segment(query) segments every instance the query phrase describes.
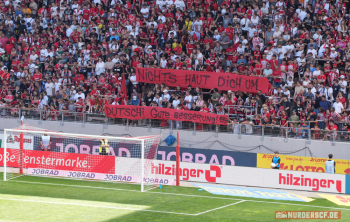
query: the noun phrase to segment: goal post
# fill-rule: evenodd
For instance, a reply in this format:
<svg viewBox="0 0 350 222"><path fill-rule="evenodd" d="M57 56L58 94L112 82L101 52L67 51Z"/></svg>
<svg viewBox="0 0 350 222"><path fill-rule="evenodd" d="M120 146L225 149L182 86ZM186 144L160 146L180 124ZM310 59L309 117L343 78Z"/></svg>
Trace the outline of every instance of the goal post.
<svg viewBox="0 0 350 222"><path fill-rule="evenodd" d="M4 130L4 151L2 156L3 166L3 180L6 181L7 179L6 174L7 176L7 169L6 171L7 167L6 155L7 151L7 132L8 131Z"/></svg>
<svg viewBox="0 0 350 222"><path fill-rule="evenodd" d="M162 135L157 135L141 137L120 137L65 133L50 131L42 129L26 127L25 129L4 129L4 149L3 162L4 180L9 180L19 175L23 175L65 177L77 179L98 180L136 184L140 184L142 192L158 185L158 180L151 173L151 166L156 158L159 142Z"/></svg>

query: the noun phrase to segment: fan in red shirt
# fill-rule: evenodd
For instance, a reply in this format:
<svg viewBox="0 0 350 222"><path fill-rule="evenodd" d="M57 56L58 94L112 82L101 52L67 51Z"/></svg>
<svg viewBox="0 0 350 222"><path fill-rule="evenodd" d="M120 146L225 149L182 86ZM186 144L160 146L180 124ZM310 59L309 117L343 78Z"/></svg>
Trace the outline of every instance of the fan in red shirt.
<svg viewBox="0 0 350 222"><path fill-rule="evenodd" d="M255 60L255 70L254 68L255 73L257 76L261 76L262 74L263 65L258 61L260 60Z"/></svg>
<svg viewBox="0 0 350 222"><path fill-rule="evenodd" d="M88 9L86 5L84 7L83 14L83 18L85 21L89 21L90 19L90 14L91 14L89 9Z"/></svg>
<svg viewBox="0 0 350 222"><path fill-rule="evenodd" d="M215 64L215 60L213 56L214 55L210 55L210 57L206 60L207 68L206 66L207 71L210 71L211 70L210 66Z"/></svg>
<svg viewBox="0 0 350 222"><path fill-rule="evenodd" d="M175 68L176 69L181 69L183 65L183 63L181 62L179 57L176 57Z"/></svg>
<svg viewBox="0 0 350 222"><path fill-rule="evenodd" d="M206 44L210 44L210 46L213 42L213 41L208 34L207 36L206 34L205 38L202 43L205 45Z"/></svg>
<svg viewBox="0 0 350 222"><path fill-rule="evenodd" d="M77 43L80 36L80 34L81 33L77 32L77 28L76 27L72 33L71 33L70 37L73 41L73 43Z"/></svg>
<svg viewBox="0 0 350 222"><path fill-rule="evenodd" d="M0 75L2 80L6 80L9 79L10 75L7 69L7 67L5 67L3 68L5 69L0 71Z"/></svg>
<svg viewBox="0 0 350 222"><path fill-rule="evenodd" d="M287 116L285 111L283 110L281 113L281 126L287 126L287 124L288 116Z"/></svg>
<svg viewBox="0 0 350 222"><path fill-rule="evenodd" d="M59 111L58 113L57 108L56 110L52 104L51 109L51 113L50 111L51 115L51 118L55 120L57 120L57 118L59 114Z"/></svg>
<svg viewBox="0 0 350 222"><path fill-rule="evenodd" d="M95 85L94 84L93 89L90 93L89 95L96 95L96 96L100 94L98 90L97 91L97 86Z"/></svg>
<svg viewBox="0 0 350 222"><path fill-rule="evenodd" d="M339 100L343 105L345 108L346 102L346 100L343 96L341 92L339 95L338 93L339 97L338 95ZM342 76L342 78L343 78L343 77Z"/></svg>
<svg viewBox="0 0 350 222"><path fill-rule="evenodd" d="M193 0L186 0L186 4L187 8L191 8L193 3Z"/></svg>
<svg viewBox="0 0 350 222"><path fill-rule="evenodd" d="M195 47L195 46L192 40L190 42L186 44L186 46L187 54L190 55L192 54L193 50Z"/></svg>
<svg viewBox="0 0 350 222"><path fill-rule="evenodd" d="M101 84L105 83L107 79L106 78L102 73L98 80L98 83Z"/></svg>
<svg viewBox="0 0 350 222"><path fill-rule="evenodd" d="M10 41L5 42L7 43L5 47L5 50L6 54L10 55L12 50L14 47L15 46L11 43L10 42Z"/></svg>
<svg viewBox="0 0 350 222"><path fill-rule="evenodd" d="M57 64L56 64L54 68L56 72L57 71L62 71L60 70L64 67L64 63L63 65L61 58Z"/></svg>
<svg viewBox="0 0 350 222"><path fill-rule="evenodd" d="M246 70L247 72L245 65L244 67L244 63L242 62L241 62L237 69L238 69L240 73L245 74L246 74Z"/></svg>
<svg viewBox="0 0 350 222"><path fill-rule="evenodd" d="M231 43L229 43L228 46L227 50L226 48L227 59L228 61L232 61L233 59L233 55L235 50L234 49ZM237 59L238 61L238 56Z"/></svg>
<svg viewBox="0 0 350 222"><path fill-rule="evenodd" d="M241 3L239 8L237 9L237 13L241 14L240 15L240 18L244 17L243 16L246 12L246 10L243 4L244 3Z"/></svg>
<svg viewBox="0 0 350 222"><path fill-rule="evenodd" d="M339 73L337 71L337 65L335 64L334 63L333 70L329 73L328 78L329 82L331 86L332 86L335 79L339 79Z"/></svg>
<svg viewBox="0 0 350 222"><path fill-rule="evenodd" d="M175 54L180 56L182 53L182 49L179 44L180 43L176 43L176 47L174 48L174 52Z"/></svg>
<svg viewBox="0 0 350 222"><path fill-rule="evenodd" d="M317 77L317 80L320 82L318 83L322 82L325 82L326 81L326 77L323 72L323 70L320 70L321 74Z"/></svg>
<svg viewBox="0 0 350 222"><path fill-rule="evenodd" d="M327 77L328 76L332 69L331 64L330 66L330 62L327 62L324 67L324 73Z"/></svg>
<svg viewBox="0 0 350 222"><path fill-rule="evenodd" d="M76 85L78 85L82 79L84 82L84 78L85 79L83 74L78 74L74 79L75 86Z"/></svg>
<svg viewBox="0 0 350 222"><path fill-rule="evenodd" d="M327 133L329 134L325 134L325 137L329 136L330 137L328 138L332 140L337 138L337 131L339 131L338 126L335 124L333 120L330 120L329 123L329 125L324 129L329 132Z"/></svg>
<svg viewBox="0 0 350 222"><path fill-rule="evenodd" d="M82 112L83 111L84 103L83 98L82 100L81 96L76 104L76 112Z"/></svg>
<svg viewBox="0 0 350 222"><path fill-rule="evenodd" d="M150 41L150 45L154 46L152 47L155 48L158 38L157 34L153 33L153 31L154 30L150 29L150 33L149 33L148 37Z"/></svg>
<svg viewBox="0 0 350 222"><path fill-rule="evenodd" d="M111 85L108 83L103 83L102 86L103 89L107 90L111 90Z"/></svg>
<svg viewBox="0 0 350 222"><path fill-rule="evenodd" d="M280 79L281 75L281 71L277 70L279 71L273 71L272 75L274 78L274 82L276 86L280 85L281 81L281 77Z"/></svg>
<svg viewBox="0 0 350 222"><path fill-rule="evenodd" d="M11 91L6 92L9 93L5 96L5 100L4 98L5 102L7 102L9 103L13 101L14 97L15 96L13 96Z"/></svg>
<svg viewBox="0 0 350 222"><path fill-rule="evenodd" d="M41 81L42 79L42 74L38 72L40 71L37 69L35 69L35 72L32 77L32 80L37 81Z"/></svg>

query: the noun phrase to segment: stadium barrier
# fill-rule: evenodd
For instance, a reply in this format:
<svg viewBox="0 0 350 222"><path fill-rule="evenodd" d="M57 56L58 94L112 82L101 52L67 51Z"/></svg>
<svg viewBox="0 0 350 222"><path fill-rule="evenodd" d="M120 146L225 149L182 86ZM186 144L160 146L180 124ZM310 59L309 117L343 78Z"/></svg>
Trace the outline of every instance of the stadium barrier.
<svg viewBox="0 0 350 222"><path fill-rule="evenodd" d="M264 137L275 137L289 139L296 139L308 141L314 140L321 141L342 142L350 143L350 132L346 131L333 131L331 132L326 130L292 127L250 125L245 123L224 125L206 124L198 123L187 120L188 121L178 121L166 119L148 119L130 120L126 118L110 118L103 113L62 112L58 112L53 115L45 112L47 111L35 109L0 108L0 118L13 119L20 121L22 114L26 119L37 120L40 125L45 121L53 121L60 122L61 126L67 123L95 124L112 125L124 125L127 132L131 126L146 127L149 129L168 129L170 133L174 130L185 130L194 132L206 132L232 134L245 135L250 135ZM216 117L219 115L216 115L214 120L219 122L219 118L224 116ZM188 111L193 113L195 111ZM338 124L341 126L342 122Z"/></svg>

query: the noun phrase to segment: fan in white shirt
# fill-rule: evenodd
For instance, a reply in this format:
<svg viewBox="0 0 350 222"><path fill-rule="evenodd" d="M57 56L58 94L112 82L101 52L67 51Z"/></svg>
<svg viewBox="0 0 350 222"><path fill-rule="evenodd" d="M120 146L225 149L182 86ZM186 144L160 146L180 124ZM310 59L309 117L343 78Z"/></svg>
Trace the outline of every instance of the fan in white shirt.
<svg viewBox="0 0 350 222"><path fill-rule="evenodd" d="M136 36L140 33L134 30L136 29L134 27L132 32L130 32L130 35L134 37L135 39L136 37Z"/></svg>
<svg viewBox="0 0 350 222"><path fill-rule="evenodd" d="M302 21L307 17L307 13L305 12L305 8L302 8L301 12L298 14L298 16Z"/></svg>
<svg viewBox="0 0 350 222"><path fill-rule="evenodd" d="M340 113L341 113L344 108L343 104L339 101L339 98L336 98L336 102L334 102L332 107L335 109L335 112Z"/></svg>
<svg viewBox="0 0 350 222"><path fill-rule="evenodd" d="M341 88L340 87L340 91L341 91L345 94L346 93L347 81L345 81L345 77L346 76L342 75L341 74L339 84Z"/></svg>
<svg viewBox="0 0 350 222"><path fill-rule="evenodd" d="M174 2L171 0L166 0L165 3L166 7L168 8L172 7L171 6Z"/></svg>
<svg viewBox="0 0 350 222"><path fill-rule="evenodd" d="M160 65L162 68L166 68L167 62L167 60L166 59L162 57L160 61Z"/></svg>
<svg viewBox="0 0 350 222"><path fill-rule="evenodd" d="M203 23L199 18L199 16L196 21L194 21L192 28L193 30L197 32L201 32L201 28L203 24Z"/></svg>
<svg viewBox="0 0 350 222"><path fill-rule="evenodd" d="M152 22L148 22L147 26L149 27L147 28L151 28L152 23L153 24L155 29L156 27L157 29L158 23L154 21Z"/></svg>
<svg viewBox="0 0 350 222"><path fill-rule="evenodd" d="M332 57L332 59L337 57L337 51L336 53L335 48L331 48L330 57L331 59Z"/></svg>
<svg viewBox="0 0 350 222"><path fill-rule="evenodd" d="M307 54L311 53L313 58L316 58L317 52L313 47L311 44L310 49L307 50Z"/></svg>
<svg viewBox="0 0 350 222"><path fill-rule="evenodd" d="M159 17L158 15L158 20L162 20L163 23L167 22L166 21L166 17L162 15L160 15Z"/></svg>
<svg viewBox="0 0 350 222"><path fill-rule="evenodd" d="M185 4L183 0L177 0L174 2L175 8L180 8L182 11L185 7Z"/></svg>
<svg viewBox="0 0 350 222"><path fill-rule="evenodd" d="M74 10L79 8L79 4L72 4L71 9Z"/></svg>
<svg viewBox="0 0 350 222"><path fill-rule="evenodd" d="M109 49L113 52L115 52L119 49L119 45L116 43L110 43L109 45Z"/></svg>
<svg viewBox="0 0 350 222"><path fill-rule="evenodd" d="M318 66L315 71L313 73L313 77L316 78L321 74L321 69L320 71Z"/></svg>
<svg viewBox="0 0 350 222"><path fill-rule="evenodd" d="M243 45L238 47L237 46L237 50L238 54L243 54L245 51L245 46ZM241 44L240 43L240 45L241 45Z"/></svg>
<svg viewBox="0 0 350 222"><path fill-rule="evenodd" d="M147 17L148 19L149 13L149 7L148 9L146 5L143 5L143 7L140 11L146 19Z"/></svg>
<svg viewBox="0 0 350 222"><path fill-rule="evenodd" d="M156 5L158 5L160 9L161 9L164 4L165 6L165 2L162 0L157 0L156 3Z"/></svg>

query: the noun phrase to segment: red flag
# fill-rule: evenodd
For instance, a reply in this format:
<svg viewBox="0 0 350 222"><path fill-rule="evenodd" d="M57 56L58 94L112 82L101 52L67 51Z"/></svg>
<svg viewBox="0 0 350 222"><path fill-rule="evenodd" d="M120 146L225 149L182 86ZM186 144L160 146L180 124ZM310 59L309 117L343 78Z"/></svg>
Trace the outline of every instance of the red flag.
<svg viewBox="0 0 350 222"><path fill-rule="evenodd" d="M123 68L123 72L122 81L121 92L125 95L121 95L122 98L123 96L125 100L125 104L128 104L126 103L127 101L127 89L125 79L124 70L124 66Z"/></svg>

